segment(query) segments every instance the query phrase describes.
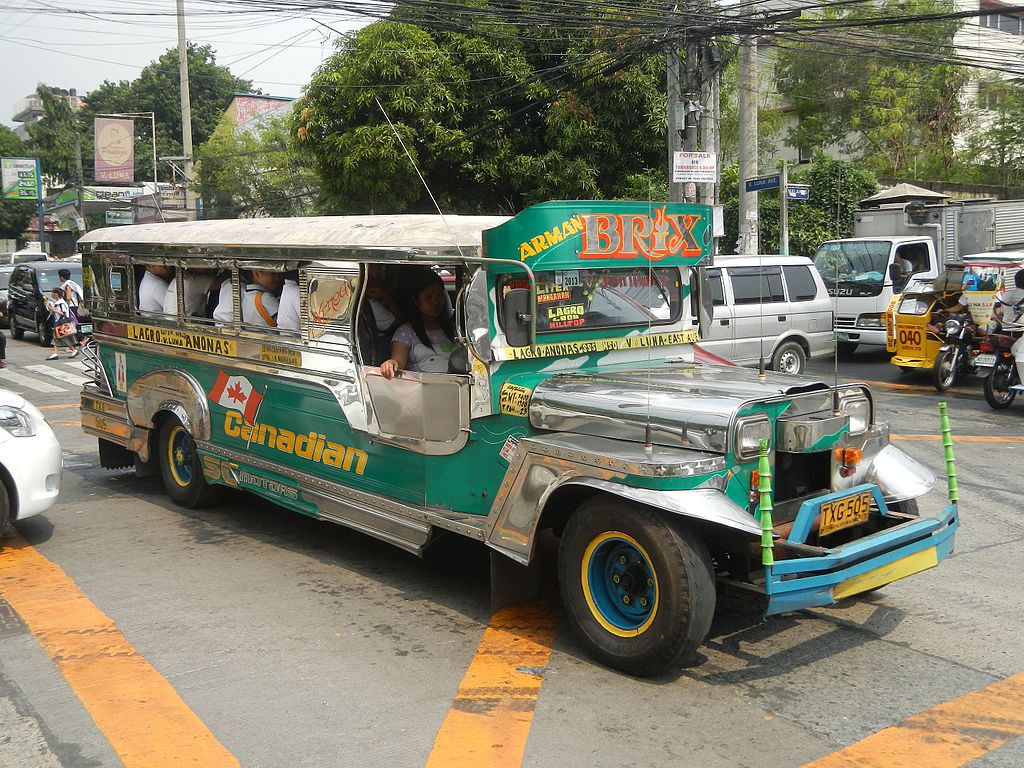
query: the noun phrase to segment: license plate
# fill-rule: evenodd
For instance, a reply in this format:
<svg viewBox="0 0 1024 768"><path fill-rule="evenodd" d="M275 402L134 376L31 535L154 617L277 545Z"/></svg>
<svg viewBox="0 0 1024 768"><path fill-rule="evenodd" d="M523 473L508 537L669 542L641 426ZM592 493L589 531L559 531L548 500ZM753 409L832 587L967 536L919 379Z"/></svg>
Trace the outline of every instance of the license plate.
<svg viewBox="0 0 1024 768"><path fill-rule="evenodd" d="M819 519L819 535L824 536L866 522L869 516L872 499L872 494L869 490L853 495L844 497L822 504Z"/></svg>
<svg viewBox="0 0 1024 768"><path fill-rule="evenodd" d="M995 354L980 354L975 357L975 365L981 367L990 367L994 366L996 359Z"/></svg>
<svg viewBox="0 0 1024 768"><path fill-rule="evenodd" d="M842 342L849 341L849 337L848 333L844 332L836 332L836 340Z"/></svg>

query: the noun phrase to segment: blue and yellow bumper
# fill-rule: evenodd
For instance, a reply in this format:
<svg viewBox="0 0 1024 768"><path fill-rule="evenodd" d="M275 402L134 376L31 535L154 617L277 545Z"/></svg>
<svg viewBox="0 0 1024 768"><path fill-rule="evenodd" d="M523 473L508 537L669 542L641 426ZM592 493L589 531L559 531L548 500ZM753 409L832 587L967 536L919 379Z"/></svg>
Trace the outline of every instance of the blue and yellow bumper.
<svg viewBox="0 0 1024 768"><path fill-rule="evenodd" d="M806 608L831 605L843 598L865 592L936 566L952 552L959 521L958 508L951 502L938 516L914 518L840 546L822 549L820 555L775 560L774 564L766 567L765 592L768 599L766 616ZM804 545L814 520L818 517L823 505L858 492L871 492L882 516L893 518L898 516L888 510L877 485L864 485L803 503L788 539L791 544Z"/></svg>

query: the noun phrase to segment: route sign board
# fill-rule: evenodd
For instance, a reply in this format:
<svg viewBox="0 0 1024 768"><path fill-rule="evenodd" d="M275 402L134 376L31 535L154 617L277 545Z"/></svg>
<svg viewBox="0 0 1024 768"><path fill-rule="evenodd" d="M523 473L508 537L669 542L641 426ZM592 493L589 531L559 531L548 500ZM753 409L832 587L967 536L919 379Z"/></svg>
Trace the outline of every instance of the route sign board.
<svg viewBox="0 0 1024 768"><path fill-rule="evenodd" d="M746 192L758 192L760 191L779 188L780 184L780 177L777 173L772 175L756 177L745 180L745 188Z"/></svg>

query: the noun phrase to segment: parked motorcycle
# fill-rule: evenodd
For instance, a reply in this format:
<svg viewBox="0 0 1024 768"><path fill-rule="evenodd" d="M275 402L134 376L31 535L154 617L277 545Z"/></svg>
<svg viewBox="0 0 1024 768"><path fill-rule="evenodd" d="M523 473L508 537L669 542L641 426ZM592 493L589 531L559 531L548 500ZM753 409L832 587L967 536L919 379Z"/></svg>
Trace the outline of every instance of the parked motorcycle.
<svg viewBox="0 0 1024 768"><path fill-rule="evenodd" d="M973 350L977 347L977 327L968 315L951 315L944 322L940 331L944 342L935 358L932 370L933 384L938 391L945 391L966 375L975 371Z"/></svg>
<svg viewBox="0 0 1024 768"><path fill-rule="evenodd" d="M994 409L1003 409L1010 406L1018 394L1024 394L1024 388L1021 384L1014 357L1010 351L1011 347L1021 335L1024 329L1004 329L1001 333L989 333L981 343L979 355L975 359L977 364L984 372L983 390L986 401Z"/></svg>

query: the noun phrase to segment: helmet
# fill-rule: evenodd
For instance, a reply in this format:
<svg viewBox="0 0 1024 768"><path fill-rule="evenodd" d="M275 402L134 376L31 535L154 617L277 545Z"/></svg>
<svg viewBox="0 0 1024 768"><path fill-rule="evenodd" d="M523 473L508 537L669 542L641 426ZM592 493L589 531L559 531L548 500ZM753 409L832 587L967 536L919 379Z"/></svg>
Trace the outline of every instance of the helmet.
<svg viewBox="0 0 1024 768"><path fill-rule="evenodd" d="M1024 288L1024 268L1017 270L1014 276L1014 281L1015 287L1020 288Z"/></svg>

